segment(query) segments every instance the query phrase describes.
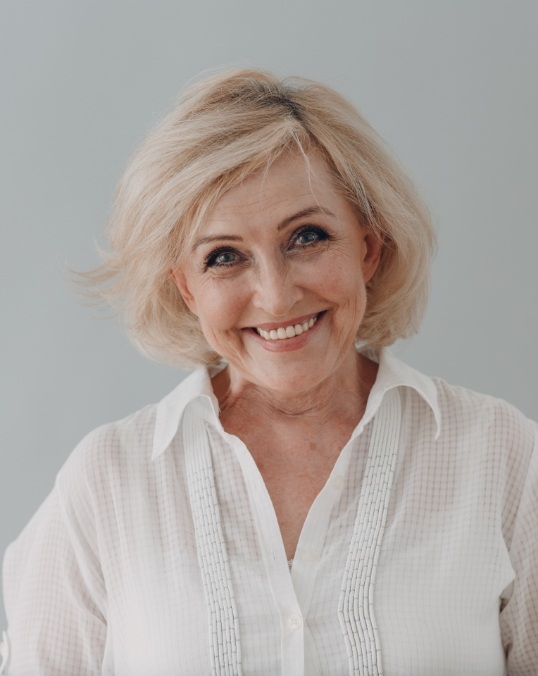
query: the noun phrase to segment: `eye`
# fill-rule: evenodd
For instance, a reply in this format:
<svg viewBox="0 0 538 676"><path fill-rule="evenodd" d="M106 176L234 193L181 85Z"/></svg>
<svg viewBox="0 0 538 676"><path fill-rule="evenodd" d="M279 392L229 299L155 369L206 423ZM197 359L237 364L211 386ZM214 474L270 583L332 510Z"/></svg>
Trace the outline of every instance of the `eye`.
<svg viewBox="0 0 538 676"><path fill-rule="evenodd" d="M330 236L324 229L318 226L306 225L295 231L292 237L292 244L301 247L308 247L316 244L320 242L329 240Z"/></svg>
<svg viewBox="0 0 538 676"><path fill-rule="evenodd" d="M204 269L207 269L211 267L228 267L240 262L240 256L238 252L233 249L220 247L214 250L205 258L204 265Z"/></svg>

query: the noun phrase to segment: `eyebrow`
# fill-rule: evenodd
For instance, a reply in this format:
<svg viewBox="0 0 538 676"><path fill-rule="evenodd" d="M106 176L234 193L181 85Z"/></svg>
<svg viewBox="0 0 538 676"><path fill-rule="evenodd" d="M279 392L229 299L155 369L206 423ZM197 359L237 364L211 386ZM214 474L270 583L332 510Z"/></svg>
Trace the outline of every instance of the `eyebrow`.
<svg viewBox="0 0 538 676"><path fill-rule="evenodd" d="M277 228L278 232L285 228L291 223L296 220L310 216L319 214L328 215L334 217L335 215L330 211L320 206L311 206L313 207L308 207L284 219L278 224Z"/></svg>
<svg viewBox="0 0 538 676"><path fill-rule="evenodd" d="M311 206L299 211L294 214L287 217L280 222L277 226L277 231L281 231L295 221L309 216L321 214L335 217L335 215L329 210L320 206ZM194 243L192 247L192 251L202 245L218 241L226 240L227 241L242 241L242 236L234 235L218 234L220 235L212 235L198 238Z"/></svg>

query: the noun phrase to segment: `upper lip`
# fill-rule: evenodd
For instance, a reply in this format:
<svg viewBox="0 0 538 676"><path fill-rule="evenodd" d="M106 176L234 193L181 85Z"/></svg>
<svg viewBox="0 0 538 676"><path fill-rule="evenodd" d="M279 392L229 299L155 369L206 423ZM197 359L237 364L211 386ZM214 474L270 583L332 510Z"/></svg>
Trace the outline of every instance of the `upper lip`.
<svg viewBox="0 0 538 676"><path fill-rule="evenodd" d="M248 328L253 328L260 329L268 331L275 329L282 328L289 326L293 326L297 324L302 324L307 321L318 316L321 313L317 312L287 320L287 321L257 324Z"/></svg>

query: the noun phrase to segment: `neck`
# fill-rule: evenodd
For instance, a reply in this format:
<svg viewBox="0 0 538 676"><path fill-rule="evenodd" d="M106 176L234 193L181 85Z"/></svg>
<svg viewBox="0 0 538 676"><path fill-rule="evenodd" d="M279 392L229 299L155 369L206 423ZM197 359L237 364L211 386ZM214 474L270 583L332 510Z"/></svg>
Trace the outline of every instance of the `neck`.
<svg viewBox="0 0 538 676"><path fill-rule="evenodd" d="M220 404L222 421L238 416L265 416L260 419L269 419L275 423L289 421L308 421L309 425L325 425L329 422L345 420L358 423L364 411L368 395L377 375L377 365L365 357L354 352L333 376L311 390L298 393L283 393L261 387L244 379L229 366L213 379L213 387Z"/></svg>

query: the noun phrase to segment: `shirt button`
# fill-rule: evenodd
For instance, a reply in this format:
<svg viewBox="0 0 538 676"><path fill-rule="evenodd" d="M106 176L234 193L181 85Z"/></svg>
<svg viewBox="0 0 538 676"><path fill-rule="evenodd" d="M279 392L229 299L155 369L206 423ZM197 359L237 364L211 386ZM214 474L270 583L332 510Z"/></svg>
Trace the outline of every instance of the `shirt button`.
<svg viewBox="0 0 538 676"><path fill-rule="evenodd" d="M302 619L300 615L296 614L292 614L288 617L287 621L287 625L290 630L294 630L299 629L302 625Z"/></svg>
<svg viewBox="0 0 538 676"><path fill-rule="evenodd" d="M339 475L334 478L333 483L333 488L336 490L340 490L343 488L344 482L344 477L341 475Z"/></svg>

